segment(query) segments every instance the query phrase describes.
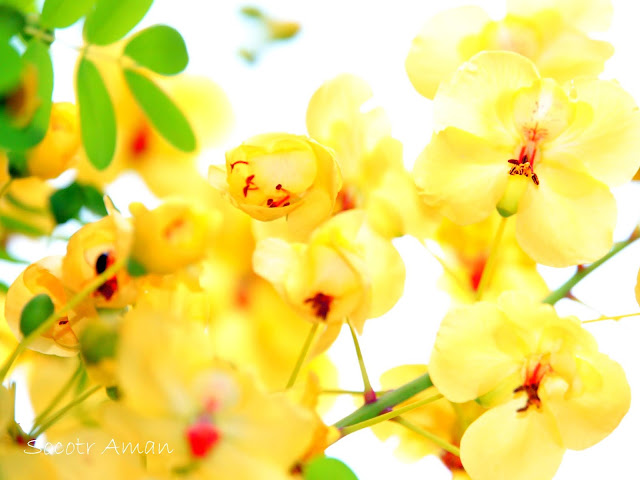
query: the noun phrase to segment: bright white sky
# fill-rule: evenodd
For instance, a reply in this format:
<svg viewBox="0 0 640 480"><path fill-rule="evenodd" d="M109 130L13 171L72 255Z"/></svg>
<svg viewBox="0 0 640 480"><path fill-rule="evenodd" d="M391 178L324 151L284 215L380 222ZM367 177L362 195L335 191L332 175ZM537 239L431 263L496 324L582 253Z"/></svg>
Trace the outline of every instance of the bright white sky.
<svg viewBox="0 0 640 480"><path fill-rule="evenodd" d="M496 18L503 16L503 1L459 1L437 2L410 0L383 1L379 0L328 0L318 1L278 0L253 2L274 16L302 23L300 38L268 51L256 66L249 67L235 53L250 39L250 28L237 12L245 1L157 0L142 26L163 22L177 28L186 38L191 60L188 71L209 76L226 90L236 114L236 127L231 139L221 148L207 153L200 164L204 173L209 163L222 163L224 151L254 134L275 131L305 134L305 111L311 95L324 81L345 72L358 74L370 83L379 102L391 117L394 135L405 144L405 162L409 167L429 139L431 123L431 104L414 91L404 72L404 62L411 41L424 22L438 10L470 3L480 5ZM405 363L427 363L437 327L448 306L447 296L435 287L441 269L413 239L400 239L397 244L407 262L406 294L396 307L382 318L369 321L361 341L369 373L376 388L378 376L387 369ZM568 452L556 479L640 478L637 462L637 436L640 429L640 400L635 395L631 409L621 426L609 438L587 452ZM352 435L329 449L328 454L344 459L363 480L386 478L445 480L451 476L434 457L409 465L400 464L392 455L395 439L381 445L368 430ZM575 290L577 295L602 312L613 315L639 311L632 293L640 261L640 246L636 245L609 263ZM614 0L615 14L611 31L599 37L611 41L617 50L604 75L615 78L640 100L640 69L637 62L640 33L637 23L639 8L636 0ZM600 348L623 365L634 393L640 389L640 356L636 345L640 337L640 320L631 318L619 324L608 322L588 326L598 339ZM361 380L350 338L343 332L331 352L340 369L340 388L360 389ZM625 237L638 219L640 189L630 186L618 189L620 220L618 239ZM56 100L73 100L70 77L75 60L74 51L61 47L55 49L57 70L55 92ZM566 301L559 304L562 314L577 313L584 320L599 314ZM571 270L542 269L552 288L563 282ZM328 416L331 422L350 412L356 406L345 397ZM125 207L130 198L126 196L127 180L109 191L118 205ZM66 43L79 44L78 32L68 31L64 36Z"/></svg>

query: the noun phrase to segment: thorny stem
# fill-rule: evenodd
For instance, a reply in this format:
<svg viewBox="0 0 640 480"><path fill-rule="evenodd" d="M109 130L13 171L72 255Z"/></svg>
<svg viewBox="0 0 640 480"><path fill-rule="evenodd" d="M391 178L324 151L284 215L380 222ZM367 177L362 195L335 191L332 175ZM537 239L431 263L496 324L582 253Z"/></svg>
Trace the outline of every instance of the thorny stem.
<svg viewBox="0 0 640 480"><path fill-rule="evenodd" d="M99 385L96 385L88 390L60 409L48 420L39 427L34 430L28 435L33 438L36 438L43 433L50 427L63 417L66 413L76 406L85 401L89 397L103 387Z"/></svg>
<svg viewBox="0 0 640 480"><path fill-rule="evenodd" d="M633 313L626 314L615 316L604 316L594 319L582 321L583 324L599 322L599 321L612 320L617 321L619 320L627 317L640 316L640 312L635 312Z"/></svg>
<svg viewBox="0 0 640 480"><path fill-rule="evenodd" d="M542 302L553 305L561 299L570 294L572 288L583 279L601 265L638 239L640 236L640 227L636 227L627 240L615 243L610 252L595 262L587 266L579 266L574 275L561 286L549 294Z"/></svg>
<svg viewBox="0 0 640 480"><path fill-rule="evenodd" d="M49 330L58 318L63 317L83 301L104 283L116 274L126 263L128 259L126 257L118 260L112 265L106 269L103 273L99 274L58 311L53 313L34 330L20 341L11 355L0 370L0 382L2 382L13 363L26 348L44 333Z"/></svg>
<svg viewBox="0 0 640 480"><path fill-rule="evenodd" d="M432 433L428 431L423 429L402 417L398 417L392 420L407 428L415 433L424 437L431 441L437 445L444 450L460 458L460 449L443 439Z"/></svg>
<svg viewBox="0 0 640 480"><path fill-rule="evenodd" d="M346 417L337 422L334 426L339 429L374 418L386 410L409 399L419 393L425 390L433 385L430 378L429 374L424 374L408 383L379 397L375 402L364 405Z"/></svg>
<svg viewBox="0 0 640 480"><path fill-rule="evenodd" d="M341 428L340 429L342 437L368 427L393 419L413 410L443 398L443 395L439 394L424 399L396 409L384 414L373 417L361 422L357 423Z"/></svg>
<svg viewBox="0 0 640 480"><path fill-rule="evenodd" d="M355 348L363 381L364 387L364 393L365 403L369 404L376 401L376 394L371 385L364 362L361 350L357 336L357 334L349 318L347 318L346 321L349 327L351 333Z"/></svg>
<svg viewBox="0 0 640 480"><path fill-rule="evenodd" d="M498 255L500 243L503 236L507 220L507 217L501 217L501 220L493 240L488 258L484 267L476 293L476 300L481 300L483 295L493 276Z"/></svg>
<svg viewBox="0 0 640 480"><path fill-rule="evenodd" d="M291 388L295 383L295 382L307 356L311 346L317 330L320 324L316 322L312 324L312 326L308 334L304 344L296 362L296 363L287 383L286 388L287 389Z"/></svg>

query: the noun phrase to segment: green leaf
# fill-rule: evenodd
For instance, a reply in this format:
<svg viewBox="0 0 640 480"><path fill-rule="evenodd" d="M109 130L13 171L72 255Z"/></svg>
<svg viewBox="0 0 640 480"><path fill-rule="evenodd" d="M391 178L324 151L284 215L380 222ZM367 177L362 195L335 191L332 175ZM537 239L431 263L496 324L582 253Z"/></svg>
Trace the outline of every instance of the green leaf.
<svg viewBox="0 0 640 480"><path fill-rule="evenodd" d="M77 217L84 203L83 189L76 183L73 183L68 186L53 193L49 199L52 212L57 223L60 224L64 223L73 218Z"/></svg>
<svg viewBox="0 0 640 480"><path fill-rule="evenodd" d="M39 228L17 219L16 218L0 214L0 224L5 228L10 231L38 237L47 235L47 232Z"/></svg>
<svg viewBox="0 0 640 480"><path fill-rule="evenodd" d="M81 134L84 148L91 163L99 170L107 168L111 161L115 152L116 142L116 120L113 106L104 82L98 70L92 62L86 58L82 58L77 70L76 81L76 87L80 118Z"/></svg>
<svg viewBox="0 0 640 480"><path fill-rule="evenodd" d="M9 173L12 178L23 178L29 176L26 152L7 152L8 159L9 163L8 168Z"/></svg>
<svg viewBox="0 0 640 480"><path fill-rule="evenodd" d="M83 331L80 337L81 352L87 364L92 365L99 363L102 359L114 358L118 341L118 333L114 328L104 323L94 323L87 326Z"/></svg>
<svg viewBox="0 0 640 480"><path fill-rule="evenodd" d="M357 477L349 467L340 460L330 457L322 456L314 459L305 466L304 469L303 476L304 480L358 480Z"/></svg>
<svg viewBox="0 0 640 480"><path fill-rule="evenodd" d="M20 81L22 66L22 61L17 51L13 47L6 43L0 43L0 65L3 65L0 69L0 94L10 91L17 87Z"/></svg>
<svg viewBox="0 0 640 480"><path fill-rule="evenodd" d="M44 4L40 19L41 25L50 28L65 28L75 23L88 12L94 5L96 0L46 0Z"/></svg>
<svg viewBox="0 0 640 480"><path fill-rule="evenodd" d="M54 313L54 305L48 294L39 294L32 298L24 307L21 314L20 323L20 332L26 337L34 331Z"/></svg>
<svg viewBox="0 0 640 480"><path fill-rule="evenodd" d="M84 37L87 42L98 45L105 45L113 43L124 37L130 30L136 26L145 15L151 6L154 0L97 0L96 6L94 10L88 14L84 26Z"/></svg>
<svg viewBox="0 0 640 480"><path fill-rule="evenodd" d="M108 214L103 198L103 193L93 185L89 185L77 184L82 188L83 200L83 206L85 207L93 213L102 217Z"/></svg>
<svg viewBox="0 0 640 480"><path fill-rule="evenodd" d="M163 25L155 25L140 32L130 39L125 48L124 54L137 62L138 65L145 67L157 73L165 75L171 75L179 73L185 69L188 63L189 59L185 43L180 33L171 27Z"/></svg>
<svg viewBox="0 0 640 480"><path fill-rule="evenodd" d="M0 102L0 147L6 150L23 151L41 141L45 136L49 122L51 110L51 100L53 88L53 68L48 46L33 38L28 44L23 56L23 66L30 63L37 69L37 96L40 105L34 114L28 126L20 128L15 126L14 122L8 112L3 109Z"/></svg>
<svg viewBox="0 0 640 480"><path fill-rule="evenodd" d="M0 282L0 293L6 294L8 291L9 287L10 286L3 282Z"/></svg>
<svg viewBox="0 0 640 480"><path fill-rule="evenodd" d="M26 22L23 14L17 9L7 5L0 5L0 39L9 39L20 32L21 32Z"/></svg>
<svg viewBox="0 0 640 480"><path fill-rule="evenodd" d="M158 132L170 143L176 148L185 152L193 152L196 148L196 141L194 133L189 123L183 114L173 102L161 89L145 76L130 69L125 69L124 73L127 84L137 102Z"/></svg>
<svg viewBox="0 0 640 480"><path fill-rule="evenodd" d="M5 247L1 246L0 247L0 260L2 260L13 263L23 264L27 264L30 263L15 257L8 252Z"/></svg>

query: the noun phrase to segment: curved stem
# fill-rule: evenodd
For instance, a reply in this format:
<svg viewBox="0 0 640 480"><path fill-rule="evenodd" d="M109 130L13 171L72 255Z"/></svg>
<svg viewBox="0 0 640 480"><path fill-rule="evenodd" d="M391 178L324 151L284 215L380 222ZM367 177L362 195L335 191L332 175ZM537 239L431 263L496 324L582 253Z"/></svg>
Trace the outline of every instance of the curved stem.
<svg viewBox="0 0 640 480"><path fill-rule="evenodd" d="M460 449L443 439L432 433L428 431L423 429L402 417L396 417L393 421L407 428L415 433L424 437L431 441L437 445L444 450L460 458Z"/></svg>
<svg viewBox="0 0 640 480"><path fill-rule="evenodd" d="M45 419L64 397L75 383L82 373L83 369L83 363L80 361L77 368L72 375L53 398L42 412L36 416L31 431L35 431L42 422Z"/></svg>
<svg viewBox="0 0 640 480"><path fill-rule="evenodd" d="M58 311L53 313L34 330L20 341L11 355L0 370L0 382L2 382L13 363L23 351L27 349L29 345L45 332L50 329L57 319L65 316L68 312L72 310L109 279L115 275L127 262L127 258L121 258L108 268L102 273L98 275L70 300Z"/></svg>
<svg viewBox="0 0 640 480"><path fill-rule="evenodd" d="M610 252L595 262L585 267L580 265L574 274L574 275L561 286L549 294L542 302L553 305L558 301L570 294L572 288L583 279L601 265L631 244L640 237L640 231L637 227L628 239L620 242L615 243Z"/></svg>
<svg viewBox="0 0 640 480"><path fill-rule="evenodd" d="M371 385L364 362L361 350L357 336L357 334L349 318L347 318L346 321L349 327L352 337L354 344L363 381L364 387L364 391L365 403L371 403L375 401L377 397Z"/></svg>
<svg viewBox="0 0 640 480"><path fill-rule="evenodd" d="M418 408L443 398L443 395L439 394L424 399L396 409L384 414L376 416L367 420L344 427L340 429L342 437L360 430L397 417Z"/></svg>
<svg viewBox="0 0 640 480"><path fill-rule="evenodd" d="M501 218L500 222L492 243L489 255L482 273L476 294L476 300L481 300L484 293L490 282L494 272L501 240L503 236L507 220L506 216Z"/></svg>
<svg viewBox="0 0 640 480"><path fill-rule="evenodd" d="M318 323L313 323L294 367L294 369L291 374L287 383L286 388L287 389L291 388L294 384L307 356L314 339L317 330L320 324Z"/></svg>
<svg viewBox="0 0 640 480"><path fill-rule="evenodd" d="M31 438L36 438L43 433L50 427L63 417L66 413L76 406L85 401L89 397L102 388L100 385L96 385L82 394L60 409L48 420L39 427L30 433Z"/></svg>
<svg viewBox="0 0 640 480"><path fill-rule="evenodd" d="M594 319L582 321L582 324L593 323L601 321L610 320L619 321L619 320L624 318L636 316L640 316L640 312L636 312L632 313L615 316L604 316Z"/></svg>
<svg viewBox="0 0 640 480"><path fill-rule="evenodd" d="M374 418L384 411L392 407L409 399L419 393L425 390L433 385L430 378L429 374L425 374L402 386L379 397L375 402L364 405L348 416L335 423L334 426L339 429Z"/></svg>

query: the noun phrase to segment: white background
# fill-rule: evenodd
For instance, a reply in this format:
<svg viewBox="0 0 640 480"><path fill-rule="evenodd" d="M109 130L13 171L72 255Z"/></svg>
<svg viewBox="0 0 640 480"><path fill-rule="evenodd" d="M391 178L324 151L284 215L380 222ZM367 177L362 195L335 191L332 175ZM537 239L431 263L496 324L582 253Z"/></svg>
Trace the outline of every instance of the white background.
<svg viewBox="0 0 640 480"><path fill-rule="evenodd" d="M254 134L275 131L305 134L305 111L311 95L325 81L345 71L359 75L372 85L378 103L385 108L392 121L394 136L405 144L405 163L409 168L430 137L431 103L415 92L407 78L403 65L412 39L431 15L442 9L472 3L484 7L496 20L504 15L503 1L457 1L441 2L398 0L393 2L333 0L313 1L289 0L257 1L253 3L276 17L301 22L301 35L294 41L269 50L255 66L249 66L236 55L239 48L251 44L251 29L238 13L242 1L157 0L142 25L165 23L177 28L186 39L191 59L188 72L207 75L223 87L231 100L236 119L234 134L223 147L206 153L200 161L203 174L210 163L222 163L224 151ZM380 374L393 366L409 363L427 363L437 327L448 307L448 297L435 286L442 271L414 239L404 238L395 242L407 262L406 295L388 315L368 322L360 344L375 388ZM639 365L640 318L590 324L587 328L597 336L601 350L623 364L633 391L632 407L617 431L587 452L568 452L555 479L640 479L638 463L640 422L640 371ZM348 437L329 449L327 454L344 459L363 480L386 478L448 480L450 475L434 456L412 464L402 464L391 454L398 440L381 443L367 430ZM635 245L605 265L575 289L576 295L603 313L614 315L639 311L633 292L640 260L640 245ZM614 1L615 12L611 31L597 36L614 44L616 52L608 64L604 77L617 79L636 99L640 99L638 4L635 0ZM350 338L345 330L330 352L340 370L340 388L361 389L361 380ZM620 217L617 239L625 238L640 216L640 190L634 185L617 189ZM56 77L55 100L73 100L71 77L75 58L73 50L55 46ZM562 314L576 313L583 319L598 317L598 313L564 300L557 305ZM341 398L326 420L334 422L356 407L350 398ZM573 270L541 269L552 289L563 282ZM126 179L109 190L118 205L126 208L125 188L132 184ZM78 45L80 40L76 31L63 32L63 42Z"/></svg>

